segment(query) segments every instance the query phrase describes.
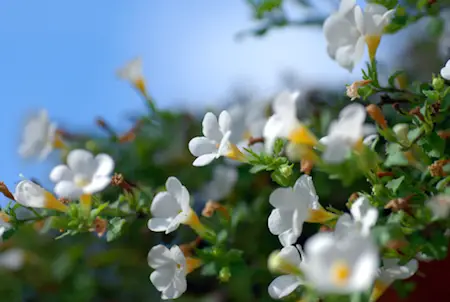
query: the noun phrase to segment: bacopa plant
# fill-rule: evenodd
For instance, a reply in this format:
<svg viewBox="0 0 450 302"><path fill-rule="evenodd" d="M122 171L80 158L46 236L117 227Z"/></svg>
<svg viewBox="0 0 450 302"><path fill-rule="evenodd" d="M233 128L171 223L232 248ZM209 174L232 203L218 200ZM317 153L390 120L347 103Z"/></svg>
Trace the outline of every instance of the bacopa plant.
<svg viewBox="0 0 450 302"><path fill-rule="evenodd" d="M186 229L192 229L170 243L164 240L150 249L147 261L151 269L150 280L163 299L176 299L189 291L189 275L197 271L226 283L255 268L251 258L256 252L273 278L265 293L273 299L291 298L300 301L376 301L393 282L413 276L418 268L418 260L434 260L447 258L450 203L450 160L446 141L450 136L448 113L450 102L450 61L426 83L408 83L401 71L393 72L385 86L380 84L376 56L383 34L397 31L422 16L436 14L436 1L417 1L418 15L412 16L396 1L375 1L362 8L352 0L342 0L339 9L325 20L323 29L330 57L350 72L361 61L367 45L369 61L362 71L362 78L346 87L347 103L323 131L323 116L297 119L299 91L286 91L279 94L268 107L266 103L251 103L230 108L219 113L207 112L195 128L174 131L169 113L159 110L146 87L140 59L135 59L119 71L118 76L132 84L148 105L148 113L124 134L118 134L101 118L96 123L109 134L108 142L117 147L108 154L101 152L101 146L91 141L80 147L79 138L60 129L50 121L45 110L29 118L19 150L22 156L44 158L55 149L60 149L65 163L55 166L49 176L54 185L53 191L45 189L33 180L24 177L13 189L1 184L0 191L12 201L2 210L0 229L5 240L26 224L41 222L40 228L59 231L57 239L91 231L109 242L120 237L131 220L145 218L150 231L170 236ZM329 181L338 181L346 188L363 178L367 188L348 195L347 210L333 207L321 202L313 179L316 171L328 176ZM266 254L257 248L256 238L240 238L239 223L256 219L264 215L266 237L272 233L280 249ZM238 199L227 199L239 185L248 193L269 190L269 194L261 194L263 200L243 211L244 204ZM164 182L147 183L144 176L145 157L164 163L168 169L147 172L164 175ZM300 241L304 227L313 225L316 233ZM131 149L131 154L140 158L138 163L123 155L124 145ZM270 182L255 183L250 180L270 173ZM2 261L11 265L21 261L21 251L11 250L17 261ZM142 149L141 141L152 136L155 143ZM214 173L199 175L198 172L214 164ZM182 165L187 150L190 168L187 173ZM251 242L252 252L242 248L242 240ZM238 171L250 171L245 178Z"/></svg>

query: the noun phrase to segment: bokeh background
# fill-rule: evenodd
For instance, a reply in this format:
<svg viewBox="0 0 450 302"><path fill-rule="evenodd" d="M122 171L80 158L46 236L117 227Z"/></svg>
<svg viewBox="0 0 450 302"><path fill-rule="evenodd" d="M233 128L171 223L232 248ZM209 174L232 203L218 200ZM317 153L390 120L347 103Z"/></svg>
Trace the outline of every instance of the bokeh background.
<svg viewBox="0 0 450 302"><path fill-rule="evenodd" d="M261 22L254 20L251 8L245 0L210 1L204 0L183 1L177 0L155 1L142 0L126 1L54 1L6 1L0 5L0 39L2 46L0 84L0 127L2 131L1 166L0 179L12 188L20 179L19 174L34 178L45 187L52 188L48 175L53 166L61 160L57 152L44 162L21 159L17 152L22 126L27 116L35 110L45 108L60 127L72 133L82 133L101 138L104 133L95 124L96 118L102 117L119 132L129 129L136 118L145 113L147 107L131 87L116 77L116 69L137 55L142 58L148 87L158 107L175 112L173 119L178 120L187 113L200 118L207 108L218 110L235 101L267 99L286 89L299 89L304 97L312 100L319 95L331 103L345 94L345 85L361 78L360 65L351 73L341 68L327 56L325 42L320 25L289 26L271 29L264 36L245 35L241 33L260 27ZM139 219L127 227L125 236L114 242L107 243L90 234L54 241L51 236L37 234L33 227L25 228L2 247L17 246L28 251L27 264L19 271L0 271L0 301L158 301L159 297L148 280L150 271L145 260L150 247L158 242L179 243L193 234L182 234L175 238L152 235L146 228L146 219ZM223 285L212 277L206 278L195 275L188 286L192 296L185 295L182 301L267 301L267 285L272 277L263 269L269 252L278 246L277 240L267 232L265 215L244 221L242 237L235 245L249 252L246 259L256 267L250 275L240 270L230 285ZM446 58L446 40L427 35L430 20L424 20L408 29L383 38L378 55L382 75L397 69L405 69L417 79L437 71ZM266 174L252 182L244 170L230 202L249 201L249 206L243 210L248 215L254 210L270 212L267 199L272 189ZM305 1L286 0L286 13L294 19L314 18L320 21L337 8L338 0L310 1L310 6L302 9L298 4ZM176 173L179 166L161 166L156 169L152 161L137 171L122 169L126 177L155 186L163 185L166 177ZM194 193L210 175L207 170L192 181L189 153L178 176L186 180ZM341 197L340 204L351 190L324 184L318 192L327 202L335 189ZM99 148L119 156L136 150L110 150L111 145L103 144ZM199 132L199 121L195 121L188 127L190 138ZM261 189L258 194L249 193L248 187ZM143 150L156 151L151 145Z"/></svg>

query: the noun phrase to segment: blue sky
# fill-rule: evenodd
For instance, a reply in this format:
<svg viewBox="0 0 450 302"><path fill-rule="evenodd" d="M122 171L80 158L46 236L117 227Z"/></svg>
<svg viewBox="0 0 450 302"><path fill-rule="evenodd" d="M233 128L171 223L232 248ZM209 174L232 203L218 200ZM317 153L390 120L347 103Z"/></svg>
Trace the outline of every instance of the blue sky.
<svg viewBox="0 0 450 302"><path fill-rule="evenodd" d="M260 96L277 91L280 72L288 68L298 71L305 85L316 83L327 85L330 81L351 82L355 77L339 67L326 56L325 42L320 29L297 28L275 31L262 39L249 38L237 43L234 38L236 33L253 25L245 0L212 1L204 0L183 1L179 0L151 1L145 0L121 1L102 0L56 1L40 1L4 1L0 8L0 37L2 48L0 80L2 84L0 91L0 128L2 132L1 170L0 179L11 186L19 179L18 174L22 173L28 177L35 177L48 184L48 174L56 160L41 163L19 159L17 149L22 122L28 112L42 108L48 109L50 117L69 130L93 129L95 117L102 116L119 128L129 127L126 117L127 113L145 110L141 100L128 85L115 77L115 70L134 56L142 56L149 89L161 107L179 108L212 105L225 97L231 86L246 84L259 92Z"/></svg>

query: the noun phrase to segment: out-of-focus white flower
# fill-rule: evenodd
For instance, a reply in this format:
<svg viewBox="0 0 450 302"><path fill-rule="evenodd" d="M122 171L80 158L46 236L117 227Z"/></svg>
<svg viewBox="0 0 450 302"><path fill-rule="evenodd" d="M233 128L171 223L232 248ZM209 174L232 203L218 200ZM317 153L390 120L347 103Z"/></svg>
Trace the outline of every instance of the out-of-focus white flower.
<svg viewBox="0 0 450 302"><path fill-rule="evenodd" d="M374 287L371 296L371 301L376 301L394 281L407 279L413 276L417 272L418 268L418 261L415 259L410 260L409 262L402 266L398 265L400 259L384 258L383 261L383 265L379 271L378 276L374 284Z"/></svg>
<svg viewBox="0 0 450 302"><path fill-rule="evenodd" d="M159 192L153 199L151 207L152 218L148 222L148 227L151 231L170 233L176 230L180 224L188 225L198 233L201 234L205 232L205 228L201 223L196 213L192 209L189 204L190 200L190 196L188 191L176 177L169 177L166 182L166 192Z"/></svg>
<svg viewBox="0 0 450 302"><path fill-rule="evenodd" d="M376 277L379 264L379 254L378 249L370 237L354 236L350 236L338 238L331 233L318 233L309 238L305 244L305 256L302 269L309 284L319 292L324 293L329 293L344 294L365 291L371 287Z"/></svg>
<svg viewBox="0 0 450 302"><path fill-rule="evenodd" d="M271 233L277 235L282 245L286 246L294 244L301 234L304 222L323 222L335 217L335 215L326 211L320 206L311 176L306 175L302 175L296 182L292 188L278 188L271 193L269 200L270 204L276 208L272 211L268 219L268 226Z"/></svg>
<svg viewBox="0 0 450 302"><path fill-rule="evenodd" d="M207 200L211 200L218 201L224 198L230 194L236 183L238 178L238 170L234 167L229 167L224 165L220 165L215 167L213 171L213 176L212 180L203 187L202 192L202 196Z"/></svg>
<svg viewBox="0 0 450 302"><path fill-rule="evenodd" d="M41 187L35 183L29 180L21 180L16 186L14 196L16 202L24 206L34 208L41 208L54 209L60 211L66 211L68 207L58 200L49 192L45 190Z"/></svg>
<svg viewBox="0 0 450 302"><path fill-rule="evenodd" d="M122 79L128 81L132 84L145 96L147 95L145 81L143 74L143 67L142 58L138 57L128 62L121 68L117 72L117 76Z"/></svg>
<svg viewBox="0 0 450 302"><path fill-rule="evenodd" d="M56 133L57 127L55 123L51 123L48 118L48 114L46 110L42 110L30 116L30 117L26 122L22 135L22 139L19 148L19 153L21 156L26 158L36 156L42 160L50 154L54 147L61 147L61 142Z"/></svg>
<svg viewBox="0 0 450 302"><path fill-rule="evenodd" d="M365 130L364 122L366 117L366 111L364 106L356 103L344 107L339 115L339 119L331 123L328 131L328 135L320 140L320 143L325 144L325 150L323 154L323 158L326 162L333 163L339 163L346 159L352 148L362 141Z"/></svg>
<svg viewBox="0 0 450 302"><path fill-rule="evenodd" d="M385 27L389 24L395 11L393 10L387 10L384 6L377 4L366 4L364 10L357 6L355 0L342 0L339 10L331 15L325 20L323 28L326 39L328 44L327 49L330 56L333 59L340 65L352 72L355 65L359 63L363 56L366 43L368 47L370 59L374 58Z"/></svg>
<svg viewBox="0 0 450 302"><path fill-rule="evenodd" d="M369 236L371 228L375 225L378 217L378 210L374 207L370 206L368 199L363 196L357 199L352 205L350 211L351 215L344 213L338 220L336 224L334 233L338 236L346 236L351 233L354 232L363 236Z"/></svg>
<svg viewBox="0 0 450 302"><path fill-rule="evenodd" d="M426 206L430 209L436 219L445 219L449 216L450 212L450 196L442 194L440 194L433 197L426 202Z"/></svg>
<svg viewBox="0 0 450 302"><path fill-rule="evenodd" d="M111 180L111 174L114 169L114 160L108 154L99 154L95 156L90 152L82 149L71 150L67 157L67 165L58 165L51 171L50 176L51 181L56 183L54 190L55 194L61 197L72 199L76 199L83 195L90 195L101 191L109 185Z"/></svg>
<svg viewBox="0 0 450 302"><path fill-rule="evenodd" d="M150 280L157 290L161 292L161 297L163 300L174 299L178 298L186 291L187 287L186 276L188 272L187 267L186 259L179 247L175 245L169 249L162 245L157 245L151 249L148 255L148 265L152 268L156 270L150 274Z"/></svg>
<svg viewBox="0 0 450 302"><path fill-rule="evenodd" d="M280 251L276 251L269 256L268 265L269 269L274 272L283 274L272 281L268 288L269 295L274 299L281 299L292 293L295 289L304 284L304 280L299 275L302 258L300 257L299 250L293 246L286 246Z"/></svg>
<svg viewBox="0 0 450 302"><path fill-rule="evenodd" d="M0 268L2 268L13 271L16 271L22 268L25 261L25 254L23 250L17 248L13 248L5 251L0 254Z"/></svg>
<svg viewBox="0 0 450 302"><path fill-rule="evenodd" d="M213 113L209 112L205 114L202 124L204 137L194 137L189 143L189 149L192 154L197 157L193 164L195 166L204 166L210 163L214 160L222 156L226 156L232 159L238 160L242 160L244 156L237 147L236 145L230 143L231 127L232 122L231 117L227 111L222 111L218 119Z"/></svg>
<svg viewBox="0 0 450 302"><path fill-rule="evenodd" d="M441 70L440 73L443 78L447 80L450 80L450 60L448 60L445 65Z"/></svg>

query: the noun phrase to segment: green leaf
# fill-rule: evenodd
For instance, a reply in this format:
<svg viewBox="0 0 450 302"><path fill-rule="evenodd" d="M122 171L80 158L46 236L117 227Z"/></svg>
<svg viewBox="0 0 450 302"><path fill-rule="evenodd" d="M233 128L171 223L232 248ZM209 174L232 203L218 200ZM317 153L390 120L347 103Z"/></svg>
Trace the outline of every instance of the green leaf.
<svg viewBox="0 0 450 302"><path fill-rule="evenodd" d="M389 77L388 82L391 87L395 87L396 86L395 83L396 78L401 75L405 73L404 71L400 70L394 73Z"/></svg>
<svg viewBox="0 0 450 302"><path fill-rule="evenodd" d="M254 174L264 171L268 169L268 166L266 165L256 164L258 165L254 165L249 171L250 173Z"/></svg>
<svg viewBox="0 0 450 302"><path fill-rule="evenodd" d="M387 147L386 151L388 156L387 157L384 163L385 167L400 166L406 166L408 165L408 161L401 150L401 146L397 144L393 143L392 143L387 146Z"/></svg>
<svg viewBox="0 0 450 302"><path fill-rule="evenodd" d="M115 217L109 221L108 230L106 236L107 242L113 241L121 235L122 229L126 221L126 220L119 217Z"/></svg>
<svg viewBox="0 0 450 302"><path fill-rule="evenodd" d="M432 90L423 90L422 93L430 100L434 102L436 102L440 99L440 95L438 91Z"/></svg>
<svg viewBox="0 0 450 302"><path fill-rule="evenodd" d="M95 219L109 204L109 202L108 202L100 204L97 208L91 210L90 214L90 218L93 219Z"/></svg>
<svg viewBox="0 0 450 302"><path fill-rule="evenodd" d="M204 276L216 276L218 273L218 268L215 262L211 262L202 266L202 268L200 273Z"/></svg>
<svg viewBox="0 0 450 302"><path fill-rule="evenodd" d="M394 179L390 181L386 184L386 187L392 190L394 194L395 194L405 178L405 176L401 176L401 177Z"/></svg>

